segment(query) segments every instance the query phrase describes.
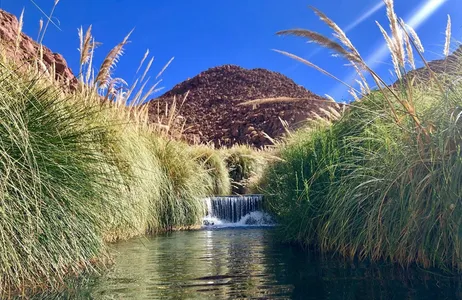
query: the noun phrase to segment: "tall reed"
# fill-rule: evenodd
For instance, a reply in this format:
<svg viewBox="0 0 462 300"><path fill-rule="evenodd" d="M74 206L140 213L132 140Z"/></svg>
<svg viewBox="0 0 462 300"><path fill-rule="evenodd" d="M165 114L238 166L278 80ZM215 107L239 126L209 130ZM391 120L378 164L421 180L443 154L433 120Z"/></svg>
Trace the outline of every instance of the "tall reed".
<svg viewBox="0 0 462 300"><path fill-rule="evenodd" d="M56 79L54 66L45 66L39 55L36 65L15 61L5 55L1 56L0 75L0 231L0 299L22 293L27 296L37 290L58 290L69 276L100 270L107 261L107 243L136 236L155 233L166 230L200 225L205 212L203 198L219 191L227 194L230 180L227 172L223 172L224 160L219 161L218 150L208 150L215 161L212 165L195 148L174 139L166 132L150 124L146 106L139 105L155 91L158 82L143 92L148 82L144 78L150 67L150 62L140 80L142 87L126 87L123 80L116 80L121 89L115 89L111 71L129 37L127 37L109 53L99 73L93 70L92 56L97 45L89 30L85 33L81 30L81 81L76 91L69 91ZM228 182L224 187L217 187L223 182Z"/></svg>
<svg viewBox="0 0 462 300"><path fill-rule="evenodd" d="M336 251L347 257L376 260L385 259L407 266L416 263L422 266L460 270L462 266L462 246L459 230L462 221L461 196L461 176L462 168L459 142L462 138L460 130L460 113L462 87L460 80L462 59L457 53L449 57L451 73L436 73L424 59L425 68L417 72L409 72L415 64L414 57L423 58L422 47L416 33L396 17L392 0L386 0L386 5L391 31L390 35L380 26L391 54L397 79L395 84L389 85L370 68L342 30L323 13L315 9L315 13L334 31L335 41L308 30L287 30L279 33L305 37L335 51L348 60L358 73L358 79L361 83L360 99L352 103L341 118L331 124L305 129L295 133L280 146L281 161L269 167L260 185L261 190L269 195L267 205L280 220L283 236L289 240L316 246L324 251ZM283 53L319 70L323 69L293 54ZM448 44L443 52L446 56ZM368 78L375 84L374 89ZM449 21L447 31L450 36Z"/></svg>

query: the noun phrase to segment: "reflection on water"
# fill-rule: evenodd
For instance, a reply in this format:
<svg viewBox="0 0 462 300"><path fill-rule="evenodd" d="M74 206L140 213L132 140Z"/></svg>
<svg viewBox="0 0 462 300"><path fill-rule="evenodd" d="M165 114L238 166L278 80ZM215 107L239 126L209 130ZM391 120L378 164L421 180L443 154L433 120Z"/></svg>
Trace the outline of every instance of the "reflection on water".
<svg viewBox="0 0 462 300"><path fill-rule="evenodd" d="M162 236L132 240L114 245L114 252L116 259L114 267L103 276L79 286L61 297L104 299L462 299L460 281L420 270L398 270L389 265L373 266L362 264L346 263L338 259L322 257L292 246L278 244L274 238L274 229L262 228L228 229L188 232L176 232Z"/></svg>

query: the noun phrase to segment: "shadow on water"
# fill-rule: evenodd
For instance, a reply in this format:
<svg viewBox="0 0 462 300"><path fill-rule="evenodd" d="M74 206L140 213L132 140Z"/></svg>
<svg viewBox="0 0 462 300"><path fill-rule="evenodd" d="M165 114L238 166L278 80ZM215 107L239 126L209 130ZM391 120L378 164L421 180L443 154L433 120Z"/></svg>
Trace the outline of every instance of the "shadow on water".
<svg viewBox="0 0 462 300"><path fill-rule="evenodd" d="M462 299L462 280L443 276L417 269L407 270L400 269L390 264L370 265L363 263L348 263L338 258L324 257L312 252L293 246L280 244L274 238L274 229L265 228L205 230L192 232L176 232L156 237L137 239L114 245L115 265L105 274L96 278L88 278L72 285L63 293L52 295L39 295L36 299L208 299Z"/></svg>

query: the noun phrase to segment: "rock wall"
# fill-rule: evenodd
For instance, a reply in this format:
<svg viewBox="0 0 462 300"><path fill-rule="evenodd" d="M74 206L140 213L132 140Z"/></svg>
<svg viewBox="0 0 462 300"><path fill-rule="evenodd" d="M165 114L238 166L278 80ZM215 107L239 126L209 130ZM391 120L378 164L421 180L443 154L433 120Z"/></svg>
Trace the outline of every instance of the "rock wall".
<svg viewBox="0 0 462 300"><path fill-rule="evenodd" d="M18 62L26 65L35 63L40 52L38 43L28 36L21 32L18 38L19 23L17 17L0 9L0 40L4 54ZM42 49L43 55L43 63L50 72L54 66L56 79L62 82L71 89L75 89L78 85L78 81L71 71L62 55L53 52L44 45ZM17 43L19 37L19 47L16 47Z"/></svg>

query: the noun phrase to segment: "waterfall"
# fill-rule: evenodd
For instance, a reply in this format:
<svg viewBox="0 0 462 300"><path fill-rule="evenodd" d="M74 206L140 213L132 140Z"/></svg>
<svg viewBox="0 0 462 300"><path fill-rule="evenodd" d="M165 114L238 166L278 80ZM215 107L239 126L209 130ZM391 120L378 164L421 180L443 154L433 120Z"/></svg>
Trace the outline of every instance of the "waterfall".
<svg viewBox="0 0 462 300"><path fill-rule="evenodd" d="M267 224L271 218L268 215L262 212L263 206L263 195L243 195L241 196L217 196L204 199L207 210L207 215L204 219L204 224L207 225L227 224L254 225L260 225Z"/></svg>

